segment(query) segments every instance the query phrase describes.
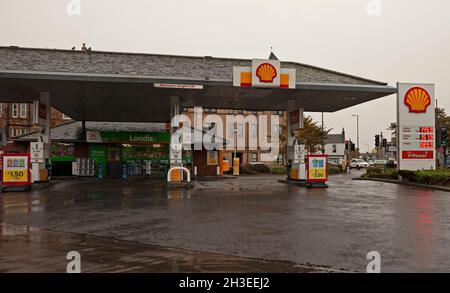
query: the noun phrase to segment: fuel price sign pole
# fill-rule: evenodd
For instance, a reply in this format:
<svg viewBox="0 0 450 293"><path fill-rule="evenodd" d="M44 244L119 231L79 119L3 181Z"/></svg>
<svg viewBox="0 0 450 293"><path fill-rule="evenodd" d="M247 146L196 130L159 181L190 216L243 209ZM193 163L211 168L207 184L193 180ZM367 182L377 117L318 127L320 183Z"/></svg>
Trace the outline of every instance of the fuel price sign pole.
<svg viewBox="0 0 450 293"><path fill-rule="evenodd" d="M9 154L7 153L2 155L2 183L3 187L14 186L23 186L27 189L30 189L31 185L30 162L30 154L26 153L20 154L21 153L13 154Z"/></svg>

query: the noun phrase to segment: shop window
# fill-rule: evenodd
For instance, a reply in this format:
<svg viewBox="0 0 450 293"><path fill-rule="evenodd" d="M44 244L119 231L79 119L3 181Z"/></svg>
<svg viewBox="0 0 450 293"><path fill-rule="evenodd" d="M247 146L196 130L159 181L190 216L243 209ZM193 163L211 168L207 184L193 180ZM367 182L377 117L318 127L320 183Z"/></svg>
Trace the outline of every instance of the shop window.
<svg viewBox="0 0 450 293"><path fill-rule="evenodd" d="M11 109L11 114L12 118L18 118L19 116L19 104L17 103L13 103Z"/></svg>
<svg viewBox="0 0 450 293"><path fill-rule="evenodd" d="M20 105L20 118L27 118L28 110L28 104L22 103Z"/></svg>

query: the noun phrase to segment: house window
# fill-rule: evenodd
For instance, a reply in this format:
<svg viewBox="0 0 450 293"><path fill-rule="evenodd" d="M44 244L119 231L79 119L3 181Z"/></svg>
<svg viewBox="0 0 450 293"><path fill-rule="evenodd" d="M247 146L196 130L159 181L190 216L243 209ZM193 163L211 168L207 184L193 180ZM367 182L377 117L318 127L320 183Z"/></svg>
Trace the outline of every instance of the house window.
<svg viewBox="0 0 450 293"><path fill-rule="evenodd" d="M203 123L203 130L210 130L211 128L211 124L209 123Z"/></svg>
<svg viewBox="0 0 450 293"><path fill-rule="evenodd" d="M3 115L3 103L0 103L0 117L4 116Z"/></svg>
<svg viewBox="0 0 450 293"><path fill-rule="evenodd" d="M257 137L257 124L251 124L251 136L253 137Z"/></svg>
<svg viewBox="0 0 450 293"><path fill-rule="evenodd" d="M27 118L28 106L27 104L23 103L21 103L20 106L20 118Z"/></svg>
<svg viewBox="0 0 450 293"><path fill-rule="evenodd" d="M337 153L337 147L334 143L332 146L332 153Z"/></svg>
<svg viewBox="0 0 450 293"><path fill-rule="evenodd" d="M11 110L11 114L12 118L18 118L19 116L19 104L17 103L13 103L12 106Z"/></svg>
<svg viewBox="0 0 450 293"><path fill-rule="evenodd" d="M252 162L255 163L257 162L257 153L252 153L251 156Z"/></svg>
<svg viewBox="0 0 450 293"><path fill-rule="evenodd" d="M280 131L279 125L274 125L272 129L272 132L276 135L280 134L279 133L279 129Z"/></svg>
<svg viewBox="0 0 450 293"><path fill-rule="evenodd" d="M244 124L238 124L238 135L239 137L243 137L244 133Z"/></svg>
<svg viewBox="0 0 450 293"><path fill-rule="evenodd" d="M229 123L227 128L228 134L229 136L233 136L234 134L234 127L235 129L234 123Z"/></svg>
<svg viewBox="0 0 450 293"><path fill-rule="evenodd" d="M21 128L15 128L11 129L11 137L16 137L21 135L26 134L26 130Z"/></svg>

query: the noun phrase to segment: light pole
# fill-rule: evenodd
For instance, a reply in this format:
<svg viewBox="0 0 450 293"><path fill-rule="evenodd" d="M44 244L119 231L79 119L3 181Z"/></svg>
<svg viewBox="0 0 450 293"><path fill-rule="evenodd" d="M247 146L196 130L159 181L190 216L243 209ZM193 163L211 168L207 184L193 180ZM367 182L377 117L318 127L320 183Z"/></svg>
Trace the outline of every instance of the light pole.
<svg viewBox="0 0 450 293"><path fill-rule="evenodd" d="M357 151L358 153L360 149L359 140L359 116L358 114L354 114L353 116L352 114L352 117L356 117L357 119Z"/></svg>

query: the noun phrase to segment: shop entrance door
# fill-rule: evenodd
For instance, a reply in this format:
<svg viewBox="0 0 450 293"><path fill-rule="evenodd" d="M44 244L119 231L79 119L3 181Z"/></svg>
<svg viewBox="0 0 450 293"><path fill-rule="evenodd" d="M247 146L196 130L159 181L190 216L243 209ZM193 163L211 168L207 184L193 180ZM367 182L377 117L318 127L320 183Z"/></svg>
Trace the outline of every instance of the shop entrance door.
<svg viewBox="0 0 450 293"><path fill-rule="evenodd" d="M107 176L113 178L117 178L122 176L122 168L121 153L121 149L118 145L113 147L109 147L107 153Z"/></svg>

